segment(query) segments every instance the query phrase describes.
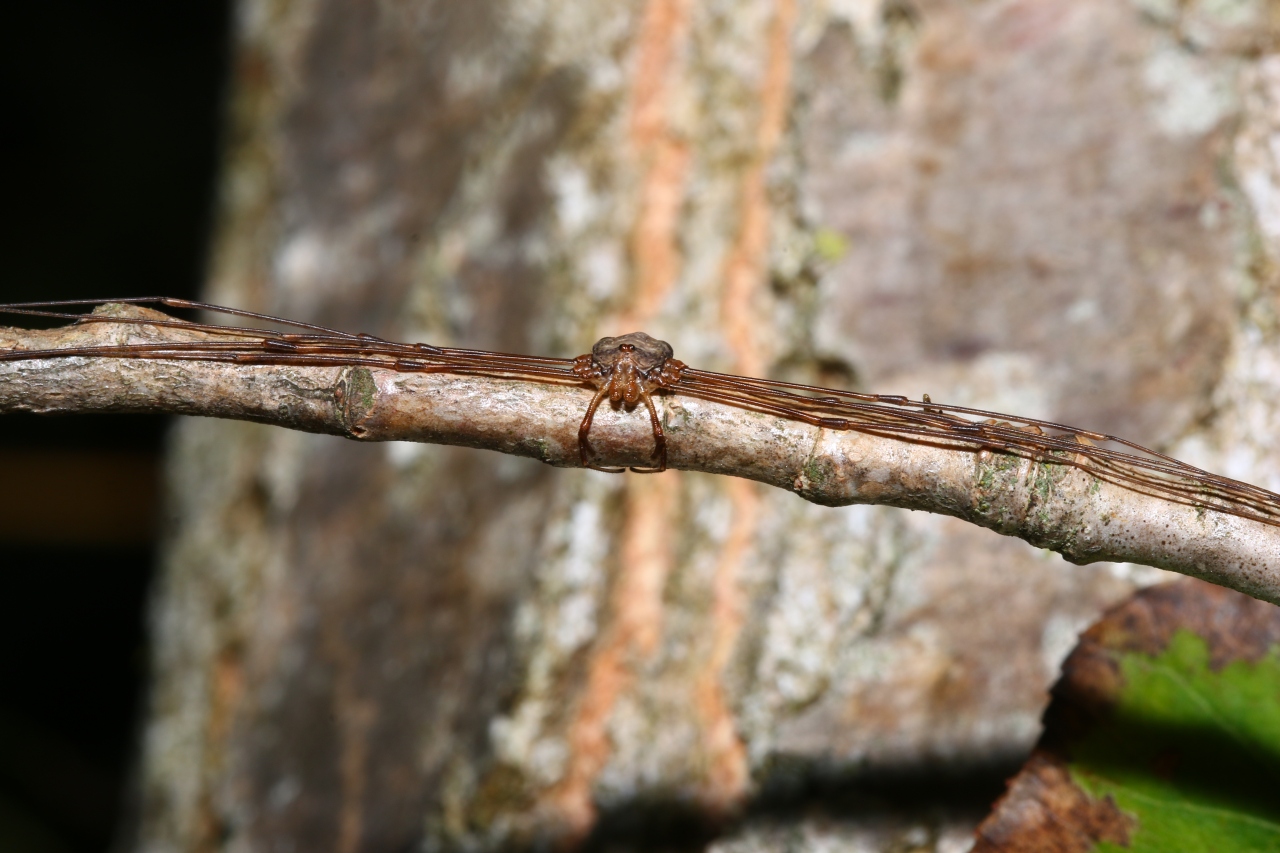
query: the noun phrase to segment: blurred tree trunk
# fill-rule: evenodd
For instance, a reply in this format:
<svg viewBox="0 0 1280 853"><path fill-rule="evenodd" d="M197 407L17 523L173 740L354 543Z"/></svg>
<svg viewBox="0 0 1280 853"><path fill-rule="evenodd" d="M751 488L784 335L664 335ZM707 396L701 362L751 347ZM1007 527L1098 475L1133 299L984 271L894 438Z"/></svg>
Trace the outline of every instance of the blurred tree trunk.
<svg viewBox="0 0 1280 853"><path fill-rule="evenodd" d="M674 343L678 357L702 367L981 405L1118 433L1265 486L1280 486L1275 260L1280 242L1280 184L1273 147L1280 86L1274 4L1095 0L629 0L621 2L243 0L218 246L208 299L394 338L570 357L601 336L641 328ZM530 461L429 446L372 446L236 423L186 421L173 439L167 573L154 605L154 692L146 732L139 851L329 851L482 850L551 843L651 849L718 841L724 850L819 848L836 838L869 850L958 850L1034 739L1047 688L1076 631L1157 572L1110 565L1080 567L954 520L865 507L827 510L747 482L673 473L645 478L548 469Z"/></svg>

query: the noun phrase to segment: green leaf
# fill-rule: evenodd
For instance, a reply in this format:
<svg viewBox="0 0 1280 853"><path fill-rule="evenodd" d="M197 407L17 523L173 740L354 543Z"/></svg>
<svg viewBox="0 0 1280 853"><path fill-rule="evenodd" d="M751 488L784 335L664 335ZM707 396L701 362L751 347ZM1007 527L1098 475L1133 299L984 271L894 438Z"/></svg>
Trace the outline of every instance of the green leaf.
<svg viewBox="0 0 1280 853"><path fill-rule="evenodd" d="M1036 751L982 826L975 851L1107 851L1209 853L1280 850L1280 608L1198 581L1186 581L1141 591L1088 630L1065 664L1045 719L1045 732Z"/></svg>
<svg viewBox="0 0 1280 853"><path fill-rule="evenodd" d="M1138 652L1123 653L1117 657L1124 683L1109 720L1086 736L1073 750L1068 764L1077 783L1095 798L1111 797L1121 810L1136 818L1129 851L1171 851L1280 850L1280 646L1259 662L1235 661L1214 672L1206 640L1183 628L1175 633L1166 652L1154 657ZM1096 849L1106 851L1127 849L1105 842Z"/></svg>

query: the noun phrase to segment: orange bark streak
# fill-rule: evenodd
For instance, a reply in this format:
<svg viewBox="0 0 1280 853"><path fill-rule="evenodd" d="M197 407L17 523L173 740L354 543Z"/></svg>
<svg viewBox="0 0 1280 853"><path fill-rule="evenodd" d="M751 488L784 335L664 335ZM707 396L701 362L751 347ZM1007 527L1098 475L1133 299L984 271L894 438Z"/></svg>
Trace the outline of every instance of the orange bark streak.
<svg viewBox="0 0 1280 853"><path fill-rule="evenodd" d="M679 484L670 474L628 479L626 513L621 539L620 570L610 602L610 624L602 634L588 664L586 684L567 735L570 753L566 774L550 797L572 837L583 837L597 818L591 788L612 752L606 726L618 699L632 682L635 657L651 655L659 647L663 615L662 592L674 561L669 535ZM673 132L669 120L671 90L676 84L677 51L684 36L688 13L687 0L649 0L639 34L628 142L641 170L636 221L629 240L633 271L631 304L617 323L621 332L642 328L653 320L678 277L682 259L676 237L689 159L688 146Z"/></svg>
<svg viewBox="0 0 1280 853"><path fill-rule="evenodd" d="M759 500L752 482L732 478L727 485L732 510L732 524L713 578L711 618L712 646L706 665L697 678L695 689L696 708L705 734L705 748L708 760L705 801L717 813L727 813L736 806L747 789L749 772L745 748L737 734L735 720L720 679L732 656L742 625L745 606L738 579L739 571L752 545L752 537L759 513Z"/></svg>
<svg viewBox="0 0 1280 853"><path fill-rule="evenodd" d="M676 237L689 159L688 147L681 141L667 136L654 142L649 169L641 189L639 216L629 242L634 272L632 306L619 326L622 332L645 326L657 314L679 275L682 258Z"/></svg>
<svg viewBox="0 0 1280 853"><path fill-rule="evenodd" d="M224 821L215 802L209 780L218 777L225 768L229 737L234 713L244 693L244 675L242 657L237 647L233 643L221 649L214 660L211 675L211 691L205 741L205 765L204 786L199 799L196 836L194 847L198 853L220 849Z"/></svg>
<svg viewBox="0 0 1280 853"><path fill-rule="evenodd" d="M568 734L570 759L567 773L551 798L573 837L587 833L597 816L591 797L592 784L613 751L607 733L607 722L619 697L632 684L634 659L650 656L657 649L661 634L663 589L673 562L669 541L670 516L678 496L678 482L672 475L657 475L635 479L628 486L628 503L622 537L621 569L610 597L611 621L590 661L585 689L579 701L578 712Z"/></svg>
<svg viewBox="0 0 1280 853"><path fill-rule="evenodd" d="M727 342L734 356L734 372L760 376L765 368L755 334L757 293L767 273L770 210L765 173L783 135L790 98L791 74L791 34L795 17L795 0L776 0L774 16L770 27L755 154L743 177L740 208L742 212L738 235L726 261L722 314ZM720 680L741 632L744 610L738 577L751 545L760 510L758 493L749 481L731 480L727 491L733 509L731 527L713 581L712 630L711 652L696 689L698 712L703 721L709 765L705 800L720 812L732 809L745 794L749 779L748 759Z"/></svg>
<svg viewBox="0 0 1280 853"><path fill-rule="evenodd" d="M685 35L688 13L688 0L650 0L638 38L636 70L631 93L632 110L627 141L642 171L638 195L638 213L629 241L633 273L631 303L620 323L620 331L630 331L651 322L679 274L681 259L676 236L689 158L688 146L670 125L671 92L678 86L677 69L678 49Z"/></svg>

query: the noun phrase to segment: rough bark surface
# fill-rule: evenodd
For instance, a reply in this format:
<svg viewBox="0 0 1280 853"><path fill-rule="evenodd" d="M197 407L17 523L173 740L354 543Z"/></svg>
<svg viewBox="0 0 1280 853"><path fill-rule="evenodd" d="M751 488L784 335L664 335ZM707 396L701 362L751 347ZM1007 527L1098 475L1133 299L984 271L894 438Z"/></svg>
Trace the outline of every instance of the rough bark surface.
<svg viewBox="0 0 1280 853"><path fill-rule="evenodd" d="M944 399L1115 432L1273 490L1280 484L1276 258L1280 248L1280 165L1272 148L1280 107L1274 4L1095 0L814 0L339 3L335 0L247 0L241 7L231 142L210 300L401 339L572 357L600 336L645 328L699 367ZM823 508L749 482L685 473L618 478L468 450L404 444L372 446L258 426L194 420L174 435L167 572L154 607L155 683L146 735L139 851L487 849L547 841L661 846L661 827L711 827L737 813L747 821L717 843L727 849L821 848L963 850L984 809L950 789L839 812L836 826L770 811L770 803L805 801L809 791L1013 768L1030 749L1055 670L1080 628L1151 575L1123 566L1080 567L960 522L884 508Z"/></svg>

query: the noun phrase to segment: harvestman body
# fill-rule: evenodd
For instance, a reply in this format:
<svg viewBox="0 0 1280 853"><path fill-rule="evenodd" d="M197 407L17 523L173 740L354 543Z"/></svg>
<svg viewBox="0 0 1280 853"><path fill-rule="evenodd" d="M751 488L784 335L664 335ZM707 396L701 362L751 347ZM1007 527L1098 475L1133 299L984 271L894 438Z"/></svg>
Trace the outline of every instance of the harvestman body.
<svg viewBox="0 0 1280 853"><path fill-rule="evenodd" d="M147 317L68 313L67 306L99 304L99 300L0 305L0 313L201 332L202 340L0 351L0 362L75 357L95 357L217 362L250 365L360 366L403 372L450 373L595 388L577 433L581 465L610 473L626 470L596 465L589 438L594 416L604 399L630 410L644 403L654 434L653 467L630 469L642 473L658 473L667 467L667 443L652 395L671 393L837 431L856 431L909 443L936 445L974 452L981 463L997 451L1037 463L1077 467L1099 479L1177 503L1208 508L1280 527L1280 496L1256 486L1216 475L1121 438L1043 420L1017 417L904 397L825 389L774 380L736 376L695 369L674 358L671 345L640 332L600 339L588 353L571 360L405 343L181 299L148 297L123 299L114 302L211 311L299 328L300 333L198 323L157 315Z"/></svg>
<svg viewBox="0 0 1280 853"><path fill-rule="evenodd" d="M611 473L621 473L627 469L602 467L591 462L592 453L588 436L597 408L606 396L615 405L621 403L632 409L642 400L649 412L655 443L653 468L630 468L637 473L658 473L666 469L666 441L651 394L659 388L671 388L679 382L688 365L674 358L672 345L641 332L634 332L622 336L601 338L592 348L592 352L574 358L572 371L575 375L595 385L598 390L589 405L580 427L578 437L582 466Z"/></svg>

